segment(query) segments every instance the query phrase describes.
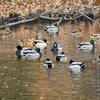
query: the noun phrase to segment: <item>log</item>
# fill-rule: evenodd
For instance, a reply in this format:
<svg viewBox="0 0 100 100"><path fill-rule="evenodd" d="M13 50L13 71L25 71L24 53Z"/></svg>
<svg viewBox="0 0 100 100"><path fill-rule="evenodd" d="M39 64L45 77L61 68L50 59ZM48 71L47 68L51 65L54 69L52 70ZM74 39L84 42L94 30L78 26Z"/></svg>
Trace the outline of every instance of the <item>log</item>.
<svg viewBox="0 0 100 100"><path fill-rule="evenodd" d="M37 16L36 18L26 19L28 20L23 20L16 22L11 23L3 25L0 26L0 29L2 29L12 26L25 23L28 22L33 21L39 18Z"/></svg>

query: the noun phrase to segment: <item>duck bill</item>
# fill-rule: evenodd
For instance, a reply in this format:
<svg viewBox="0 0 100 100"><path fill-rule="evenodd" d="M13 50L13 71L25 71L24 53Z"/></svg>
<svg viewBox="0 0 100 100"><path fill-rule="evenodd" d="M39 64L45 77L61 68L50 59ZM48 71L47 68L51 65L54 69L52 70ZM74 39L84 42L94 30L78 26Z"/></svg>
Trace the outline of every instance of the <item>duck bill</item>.
<svg viewBox="0 0 100 100"><path fill-rule="evenodd" d="M43 52L41 49L40 52Z"/></svg>
<svg viewBox="0 0 100 100"><path fill-rule="evenodd" d="M16 48L13 50L16 51L18 49Z"/></svg>
<svg viewBox="0 0 100 100"><path fill-rule="evenodd" d="M97 44L95 41L94 44Z"/></svg>
<svg viewBox="0 0 100 100"><path fill-rule="evenodd" d="M47 43L49 43L48 40Z"/></svg>

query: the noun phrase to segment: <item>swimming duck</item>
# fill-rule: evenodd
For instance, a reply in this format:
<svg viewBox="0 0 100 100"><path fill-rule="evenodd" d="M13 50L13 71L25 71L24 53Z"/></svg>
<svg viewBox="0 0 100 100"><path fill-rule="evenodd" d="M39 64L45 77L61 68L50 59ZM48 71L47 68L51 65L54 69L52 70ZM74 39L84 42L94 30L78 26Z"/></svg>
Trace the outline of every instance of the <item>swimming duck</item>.
<svg viewBox="0 0 100 100"><path fill-rule="evenodd" d="M93 34L89 37L92 38L94 40L100 39L100 34Z"/></svg>
<svg viewBox="0 0 100 100"><path fill-rule="evenodd" d="M100 62L100 54L97 59L97 62Z"/></svg>
<svg viewBox="0 0 100 100"><path fill-rule="evenodd" d="M44 29L45 33L54 34L58 34L59 29L57 24L54 24L54 26L44 26Z"/></svg>
<svg viewBox="0 0 100 100"><path fill-rule="evenodd" d="M54 64L52 62L48 57L45 61L44 66L44 67L49 68L54 68Z"/></svg>
<svg viewBox="0 0 100 100"><path fill-rule="evenodd" d="M42 33L38 33L36 36L36 40L42 39L44 37Z"/></svg>
<svg viewBox="0 0 100 100"><path fill-rule="evenodd" d="M90 42L83 42L78 44L77 46L78 46L80 50L85 49L94 49L94 44L95 44L94 40L90 40Z"/></svg>
<svg viewBox="0 0 100 100"><path fill-rule="evenodd" d="M82 35L81 29L76 29L78 30L72 30L70 34L74 37L81 37Z"/></svg>
<svg viewBox="0 0 100 100"><path fill-rule="evenodd" d="M27 47L23 47L19 45L18 44L16 53L18 60L39 60L40 59L42 55L40 51L40 48L30 49L32 48Z"/></svg>
<svg viewBox="0 0 100 100"><path fill-rule="evenodd" d="M82 62L74 62L74 60L70 60L69 64L70 62L69 70L70 68L70 73L78 73L83 71L85 66L86 65Z"/></svg>
<svg viewBox="0 0 100 100"><path fill-rule="evenodd" d="M33 42L33 46L36 48L41 48L39 49L43 50L47 48L47 44L50 43L46 40L48 39L44 39L42 40L36 40Z"/></svg>
<svg viewBox="0 0 100 100"><path fill-rule="evenodd" d="M53 46L51 50L51 51L56 52L62 52L62 48L61 45L60 45L56 42L54 42Z"/></svg>
<svg viewBox="0 0 100 100"><path fill-rule="evenodd" d="M24 47L33 47L32 43L35 41L35 38L30 38L32 39L21 39L21 40L20 44Z"/></svg>
<svg viewBox="0 0 100 100"><path fill-rule="evenodd" d="M57 55L56 57L56 61L65 62L67 61L67 57L65 55L63 51L62 53Z"/></svg>
<svg viewBox="0 0 100 100"><path fill-rule="evenodd" d="M100 64L100 54L97 59L96 57L93 61L93 63L99 62Z"/></svg>

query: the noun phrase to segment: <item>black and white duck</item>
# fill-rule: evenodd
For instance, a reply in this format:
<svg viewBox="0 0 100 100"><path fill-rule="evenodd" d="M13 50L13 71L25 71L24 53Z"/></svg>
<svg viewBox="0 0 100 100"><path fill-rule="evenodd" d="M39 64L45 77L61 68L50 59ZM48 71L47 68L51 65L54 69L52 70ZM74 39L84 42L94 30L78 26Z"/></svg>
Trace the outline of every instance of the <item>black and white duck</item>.
<svg viewBox="0 0 100 100"><path fill-rule="evenodd" d="M99 40L100 38L100 34L94 34L90 35L90 39L91 38L94 40Z"/></svg>
<svg viewBox="0 0 100 100"><path fill-rule="evenodd" d="M44 29L45 33L50 34L58 34L59 30L58 26L59 25L55 24L51 26L44 26Z"/></svg>
<svg viewBox="0 0 100 100"><path fill-rule="evenodd" d="M54 65L52 61L48 58L45 60L44 67L49 68L54 68Z"/></svg>
<svg viewBox="0 0 100 100"><path fill-rule="evenodd" d="M33 47L38 48L40 48L42 50L46 49L49 42L48 43L47 39L43 39L41 40L35 40L33 43Z"/></svg>
<svg viewBox="0 0 100 100"><path fill-rule="evenodd" d="M70 71L70 73L79 73L84 71L85 64L82 62L75 62L74 60L70 60L70 62L68 63L70 63L69 67Z"/></svg>
<svg viewBox="0 0 100 100"><path fill-rule="evenodd" d="M69 33L74 37L81 37L82 35L81 29L76 29L78 30L73 30Z"/></svg>
<svg viewBox="0 0 100 100"><path fill-rule="evenodd" d="M90 49L94 49L95 45L95 44L94 40L90 40L90 42L84 42L80 43L77 45L81 51L83 48L83 50L87 49L92 50Z"/></svg>
<svg viewBox="0 0 100 100"><path fill-rule="evenodd" d="M92 63L98 63L96 62L100 63L100 55L92 61L94 62Z"/></svg>
<svg viewBox="0 0 100 100"><path fill-rule="evenodd" d="M63 53L65 52L61 52L61 54L58 54L56 57L56 61L65 62L67 61L67 58L65 54Z"/></svg>
<svg viewBox="0 0 100 100"><path fill-rule="evenodd" d="M16 53L18 60L39 60L42 56L40 48L30 49L32 48L27 47L23 47L19 45L16 47L17 49Z"/></svg>

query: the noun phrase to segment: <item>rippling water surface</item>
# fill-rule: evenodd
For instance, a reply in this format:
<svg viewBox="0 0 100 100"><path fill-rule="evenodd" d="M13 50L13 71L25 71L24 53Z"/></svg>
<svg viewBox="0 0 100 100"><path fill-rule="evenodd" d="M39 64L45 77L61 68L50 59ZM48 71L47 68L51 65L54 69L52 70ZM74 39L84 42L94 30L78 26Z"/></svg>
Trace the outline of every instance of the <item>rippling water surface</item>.
<svg viewBox="0 0 100 100"><path fill-rule="evenodd" d="M51 25L52 23L53 22L45 23L36 23L32 22L34 23L30 23L13 27L11 28L12 32L11 34L6 37L2 39L0 39L0 100L100 100L100 64L98 63L93 63L94 59L99 56L100 52L100 41L97 41L96 48L93 52L84 53L86 52L79 52L77 47L77 43L90 41L90 35L96 33L94 34L98 34L100 33L100 29L99 25L88 22L70 22L66 23L64 22L60 24L60 28L59 35L54 37L48 37L44 32L43 27L47 25ZM43 55L40 61L17 61L17 59L15 53L15 49L16 47L19 43L21 39L29 39L33 37L35 37L38 32L39 32L45 35L44 36L49 42L47 49L47 50L43 51ZM63 48L64 53L65 53L68 58L68 62L71 58L72 59L76 61L81 61L85 62L86 66L85 68L85 72L80 74L70 74L69 72L68 63L61 63L55 62L55 56L51 51L52 46L55 41L57 41ZM43 66L44 60L48 57L54 62L55 66L53 69L45 69ZM82 37L72 37L70 33L70 31L75 29L82 29Z"/></svg>

